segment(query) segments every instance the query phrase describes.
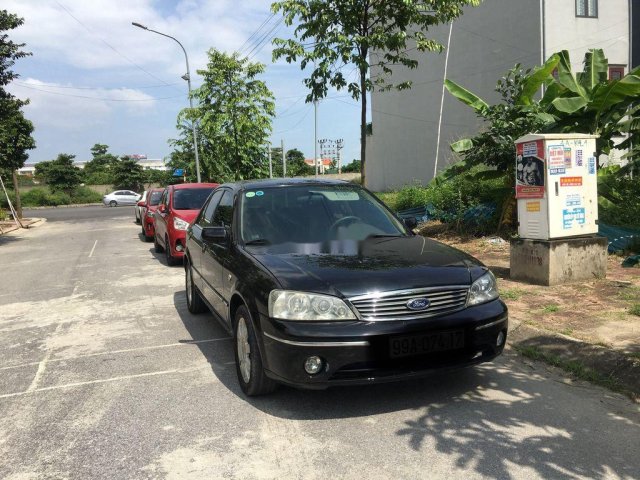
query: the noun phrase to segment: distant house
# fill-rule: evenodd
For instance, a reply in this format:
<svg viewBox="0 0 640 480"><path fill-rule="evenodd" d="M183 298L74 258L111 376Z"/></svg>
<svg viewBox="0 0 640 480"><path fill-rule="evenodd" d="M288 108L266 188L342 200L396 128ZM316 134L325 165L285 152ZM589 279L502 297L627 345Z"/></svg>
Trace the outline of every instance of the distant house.
<svg viewBox="0 0 640 480"><path fill-rule="evenodd" d="M323 159L318 159L318 172L324 174L326 170L330 169L332 165L333 161L333 159L329 158L321 158ZM310 167L315 168L314 160L312 159L305 159L305 163L310 166Z"/></svg>
<svg viewBox="0 0 640 480"><path fill-rule="evenodd" d="M569 51L573 69L580 71L585 52L592 48L602 48L609 62L609 78L618 78L640 63L640 6L633 0L484 0L478 8L466 7L461 17L453 23L447 71L447 77L491 103L499 100L494 90L497 80L518 62L525 68L543 63L552 53L565 49ZM366 170L368 187L378 191L395 188L418 181L426 183L433 178L436 165L436 150L444 74L445 54L428 53L422 54L416 52L414 57L419 63L418 69L410 70L395 67L391 82L413 81L412 89L403 91L373 92L371 98L372 134L368 137ZM445 92L441 129L441 139L437 159L437 170L441 172L454 158L449 147L450 143L475 133L483 126L472 110ZM449 30L449 24L429 29L429 35L446 46ZM379 74L373 67L372 76Z"/></svg>
<svg viewBox="0 0 640 480"><path fill-rule="evenodd" d="M144 170L168 170L169 168L163 159L149 159L144 155L133 155L129 157L134 159L142 166ZM25 164L22 168L18 170L18 174L24 176L33 177L35 173L35 166L37 162L30 162ZM77 161L73 163L77 168L83 169L88 161Z"/></svg>

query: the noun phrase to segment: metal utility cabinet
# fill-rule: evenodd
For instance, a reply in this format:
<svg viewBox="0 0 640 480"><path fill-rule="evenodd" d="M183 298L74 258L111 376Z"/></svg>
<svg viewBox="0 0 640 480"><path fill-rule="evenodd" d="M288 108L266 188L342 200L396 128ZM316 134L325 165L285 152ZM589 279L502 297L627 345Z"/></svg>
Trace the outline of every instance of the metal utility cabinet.
<svg viewBox="0 0 640 480"><path fill-rule="evenodd" d="M520 238L545 240L592 235L598 233L597 173L596 154L596 136L583 134L530 134L516 140L516 193L519 224L518 231Z"/></svg>

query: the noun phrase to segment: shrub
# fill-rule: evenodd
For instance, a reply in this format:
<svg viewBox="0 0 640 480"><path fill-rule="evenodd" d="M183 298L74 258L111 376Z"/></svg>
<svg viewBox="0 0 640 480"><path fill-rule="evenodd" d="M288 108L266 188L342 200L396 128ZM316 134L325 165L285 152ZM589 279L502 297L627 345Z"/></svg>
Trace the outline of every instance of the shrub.
<svg viewBox="0 0 640 480"><path fill-rule="evenodd" d="M35 188L21 195L21 198L23 207L46 206L51 206L66 205L72 203L70 195L64 192L52 192L47 188Z"/></svg>
<svg viewBox="0 0 640 480"><path fill-rule="evenodd" d="M620 168L616 166L601 168L598 174L599 204L599 218L603 223L626 227L640 227L640 181L637 176L633 178L621 174Z"/></svg>
<svg viewBox="0 0 640 480"><path fill-rule="evenodd" d="M91 203L97 203L102 201L102 195L87 187L79 187L71 194L71 199L72 203L76 204Z"/></svg>

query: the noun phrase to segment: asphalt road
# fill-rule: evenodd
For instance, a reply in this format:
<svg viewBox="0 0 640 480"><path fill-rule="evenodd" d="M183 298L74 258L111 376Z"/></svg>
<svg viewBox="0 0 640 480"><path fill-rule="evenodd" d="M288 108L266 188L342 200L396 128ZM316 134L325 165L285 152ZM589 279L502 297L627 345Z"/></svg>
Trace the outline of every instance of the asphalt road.
<svg viewBox="0 0 640 480"><path fill-rule="evenodd" d="M209 314L194 316L186 311L182 268L168 268L149 243L143 242L133 221L133 208L90 208L39 210L37 215L52 220L28 231L0 236L0 479L94 479L149 478L314 479L337 478L371 479L462 478L522 479L581 478L640 478L640 411L626 398L583 382L571 382L554 369L525 360L509 350L495 363L415 382L311 392L281 387L273 396L247 400L236 383L231 341Z"/></svg>

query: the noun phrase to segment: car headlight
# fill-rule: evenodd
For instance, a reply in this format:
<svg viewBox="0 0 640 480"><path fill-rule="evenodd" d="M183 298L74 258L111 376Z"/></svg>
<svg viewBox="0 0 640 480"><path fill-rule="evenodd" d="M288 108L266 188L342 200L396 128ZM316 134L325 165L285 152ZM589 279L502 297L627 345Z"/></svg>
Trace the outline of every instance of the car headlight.
<svg viewBox="0 0 640 480"><path fill-rule="evenodd" d="M469 292L468 306L482 304L498 298L499 294L495 277L490 270L482 276L471 285Z"/></svg>
<svg viewBox="0 0 640 480"><path fill-rule="evenodd" d="M189 223L184 220L177 217L174 217L173 222L174 228L177 230L187 230Z"/></svg>
<svg viewBox="0 0 640 480"><path fill-rule="evenodd" d="M355 315L342 299L332 296L294 291L280 290L272 290L269 296L269 317L287 320L305 321L350 320L356 319Z"/></svg>

